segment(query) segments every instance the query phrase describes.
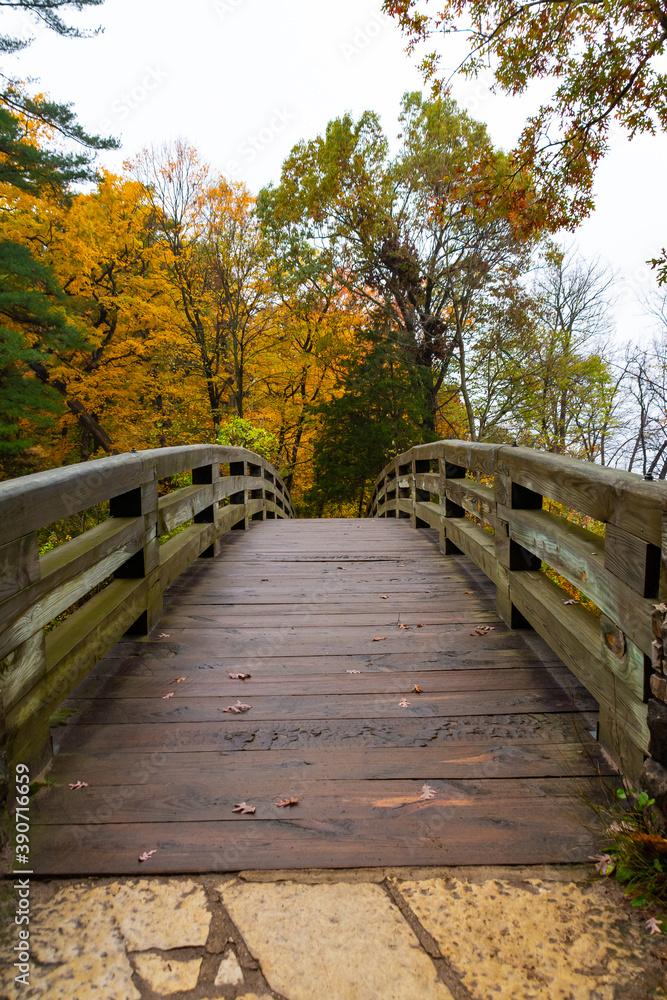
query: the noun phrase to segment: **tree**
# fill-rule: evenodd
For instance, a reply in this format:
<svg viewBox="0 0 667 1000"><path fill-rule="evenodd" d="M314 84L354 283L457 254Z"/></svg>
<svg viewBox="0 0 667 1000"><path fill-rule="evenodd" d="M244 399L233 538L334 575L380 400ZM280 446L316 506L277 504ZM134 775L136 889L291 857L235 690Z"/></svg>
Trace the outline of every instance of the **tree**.
<svg viewBox="0 0 667 1000"><path fill-rule="evenodd" d="M551 229L574 226L593 208L592 189L595 168L608 149L610 120L614 118L627 129L630 136L667 128L667 80L661 60L667 50L667 5L664 0L601 0L595 3L554 2L547 0L519 3L514 0L383 0L383 10L396 17L407 33L410 47L438 35L466 35L468 53L459 67L467 76L491 65L497 87L515 96L523 93L532 81L542 79L557 81L552 98L527 120L515 153L517 167L529 166L542 186L542 195ZM421 66L440 90L448 82L439 77L439 55L431 52Z"/></svg>
<svg viewBox="0 0 667 1000"><path fill-rule="evenodd" d="M401 357L401 349L376 338L361 357L349 363L341 374L337 395L313 408L321 421L314 443L313 484L304 497L306 508L316 514L362 516L376 478L391 457L415 444L436 437L426 429L427 401L419 375L409 358Z"/></svg>
<svg viewBox="0 0 667 1000"><path fill-rule="evenodd" d="M325 136L296 146L284 164L280 185L260 193L260 213L279 221L296 239L310 245L315 258L324 261L339 283L365 310L371 324L410 356L423 385L428 403L425 419L430 432L435 428L439 393L481 293L524 267L530 247L523 231L520 207L530 204L530 187L526 178L494 197L507 166L504 155L493 149L484 126L470 119L449 100L424 101L419 93L404 96L402 113L403 145L396 158L389 160L387 141L374 114L366 111L356 123L349 114L328 124Z"/></svg>

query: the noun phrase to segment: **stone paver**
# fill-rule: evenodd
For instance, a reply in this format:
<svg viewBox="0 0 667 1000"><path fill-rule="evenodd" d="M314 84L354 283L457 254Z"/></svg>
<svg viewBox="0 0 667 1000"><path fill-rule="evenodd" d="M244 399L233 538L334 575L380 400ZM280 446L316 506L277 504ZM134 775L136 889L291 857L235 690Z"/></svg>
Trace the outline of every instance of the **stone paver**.
<svg viewBox="0 0 667 1000"><path fill-rule="evenodd" d="M139 974L157 994L168 995L172 993L191 990L196 986L202 961L201 958L183 961L172 958L168 960L152 953L137 953L134 957L134 965Z"/></svg>
<svg viewBox="0 0 667 1000"><path fill-rule="evenodd" d="M41 883L36 887L30 926L31 962L30 986L14 984L12 941L0 954L0 1000L152 1000L177 996L181 1000L366 1000L666 1000L667 936L650 938L644 927L646 915L630 908L615 882L590 881L591 867L537 866L524 869L435 869L352 871L275 872L243 873L238 877L91 879L84 883Z"/></svg>
<svg viewBox="0 0 667 1000"><path fill-rule="evenodd" d="M551 883L536 879L519 888L499 878L477 883L455 879L396 883L398 889L476 1000L498 1000L498 984L502 984L502 1000L613 1000L638 981L644 971L641 959L642 935L636 925L605 897L603 886Z"/></svg>
<svg viewBox="0 0 667 1000"><path fill-rule="evenodd" d="M423 951L415 934L383 890L377 885L356 884L302 885L285 883L278 884L227 883L220 888L223 901L252 954L258 959L271 988L292 1000L314 1000L317 996L331 1000L404 1000L409 997L425 1000L452 1000L451 993L439 979L432 961Z"/></svg>
<svg viewBox="0 0 667 1000"><path fill-rule="evenodd" d="M207 910L205 893L200 886L191 881L182 882L168 881L161 882L145 880L130 881L117 882L109 887L115 914L129 950L136 951L158 948L166 950L179 947L206 945L212 913Z"/></svg>

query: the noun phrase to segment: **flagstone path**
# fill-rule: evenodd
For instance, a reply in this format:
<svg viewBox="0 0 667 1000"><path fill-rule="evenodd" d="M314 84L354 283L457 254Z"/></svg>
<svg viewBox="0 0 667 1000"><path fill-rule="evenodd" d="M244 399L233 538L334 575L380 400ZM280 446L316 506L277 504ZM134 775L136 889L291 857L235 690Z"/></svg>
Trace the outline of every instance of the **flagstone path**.
<svg viewBox="0 0 667 1000"><path fill-rule="evenodd" d="M666 996L667 938L649 936L645 928L646 915L630 908L615 882L591 878L592 865L464 868L254 871L231 875L165 877L58 879L31 884L30 979L28 987L13 982L17 928L8 919L0 952L0 997L6 1000L148 1000L377 1000L645 1000ZM4 916L10 916L11 900L4 900Z"/></svg>

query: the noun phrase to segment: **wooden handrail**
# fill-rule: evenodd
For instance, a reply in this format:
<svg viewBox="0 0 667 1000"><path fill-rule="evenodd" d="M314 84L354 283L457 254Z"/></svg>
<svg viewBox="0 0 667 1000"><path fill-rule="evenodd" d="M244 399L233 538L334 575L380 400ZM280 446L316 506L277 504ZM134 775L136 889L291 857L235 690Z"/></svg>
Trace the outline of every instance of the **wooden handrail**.
<svg viewBox="0 0 667 1000"><path fill-rule="evenodd" d="M667 598L666 483L643 481L639 476L563 456L520 447L448 440L416 446L395 458L377 478L367 516L410 518L415 526L438 528L443 552L467 554L497 586L497 610L512 628L533 627L600 703L599 739L627 774L651 784L667 783L667 660L661 638L667 639L667 608L660 604ZM604 537L544 509L543 497L606 524ZM568 600L569 595L542 572L543 563L555 570L590 600L600 615Z"/></svg>
<svg viewBox="0 0 667 1000"><path fill-rule="evenodd" d="M60 468L0 483L0 729L4 731L4 753L9 763L21 762L36 766L49 755L49 718L106 651L124 634L147 635L161 614L163 592L194 559L216 555L221 535L232 528L246 528L249 519L294 517L290 494L276 471L264 458L243 448L203 445L131 453ZM38 552L38 530L108 499L111 517L41 557ZM191 470L193 484L159 497L159 481ZM44 627L110 577L114 580L46 634ZM160 538L192 519L193 523L160 545Z"/></svg>

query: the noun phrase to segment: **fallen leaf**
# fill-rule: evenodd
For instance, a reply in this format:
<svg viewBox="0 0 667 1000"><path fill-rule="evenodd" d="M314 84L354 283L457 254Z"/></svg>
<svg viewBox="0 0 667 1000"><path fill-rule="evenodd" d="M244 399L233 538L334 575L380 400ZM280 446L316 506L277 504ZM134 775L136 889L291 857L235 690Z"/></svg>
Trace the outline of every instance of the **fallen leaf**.
<svg viewBox="0 0 667 1000"><path fill-rule="evenodd" d="M379 595L381 599L388 599L389 597L389 595L383 594L381 595Z"/></svg>
<svg viewBox="0 0 667 1000"><path fill-rule="evenodd" d="M417 628L423 628L425 624L421 623L416 625Z"/></svg>
<svg viewBox="0 0 667 1000"><path fill-rule="evenodd" d="M74 783L70 783L69 786L70 790L78 790L82 788L88 787L88 782L77 781Z"/></svg>
<svg viewBox="0 0 667 1000"><path fill-rule="evenodd" d="M470 595L474 594L474 591L470 590L465 590L464 593Z"/></svg>
<svg viewBox="0 0 667 1000"><path fill-rule="evenodd" d="M232 810L232 812L244 814L254 814L256 810L256 807L250 806L245 802L240 802L242 803L235 804Z"/></svg>
<svg viewBox="0 0 667 1000"><path fill-rule="evenodd" d="M662 929L661 925L664 921L654 918L656 917L651 917L645 922L645 927L651 935L656 934L662 933Z"/></svg>
<svg viewBox="0 0 667 1000"><path fill-rule="evenodd" d="M385 637L374 637L372 641L381 641L387 638Z"/></svg>
<svg viewBox="0 0 667 1000"><path fill-rule="evenodd" d="M176 678L169 683L180 683L186 680L187 679L184 675L184 677L180 677Z"/></svg>
<svg viewBox="0 0 667 1000"><path fill-rule="evenodd" d="M397 623L399 629L408 630L410 630L410 627L403 624L399 622L400 623Z"/></svg>
<svg viewBox="0 0 667 1000"><path fill-rule="evenodd" d="M243 680L251 678L251 675L246 673L231 673L230 671L229 675L230 679L238 679Z"/></svg>
<svg viewBox="0 0 667 1000"><path fill-rule="evenodd" d="M162 633L161 632L158 636L158 638L163 638L170 637L170 634Z"/></svg>
<svg viewBox="0 0 667 1000"><path fill-rule="evenodd" d="M345 672L349 674L360 674L363 672L362 671L354 669L347 669Z"/></svg>
<svg viewBox="0 0 667 1000"><path fill-rule="evenodd" d="M251 709L251 705L242 703L237 699L236 704L228 706L222 711L226 712L230 712L236 714L240 714L245 712Z"/></svg>
<svg viewBox="0 0 667 1000"><path fill-rule="evenodd" d="M276 807L285 807L295 805L299 802L298 798L292 796L292 797L286 798L276 802Z"/></svg>
<svg viewBox="0 0 667 1000"><path fill-rule="evenodd" d="M147 861L149 859L156 853L157 849L152 849L154 850L147 851L141 854L138 858L139 862Z"/></svg>
<svg viewBox="0 0 667 1000"><path fill-rule="evenodd" d="M408 702L404 696L400 701L399 703L399 707L405 708L409 707L411 703Z"/></svg>
<svg viewBox="0 0 667 1000"><path fill-rule="evenodd" d="M419 799L424 800L428 800L433 799L436 795L436 790L429 785L430 784L425 783L422 787L420 791Z"/></svg>
<svg viewBox="0 0 667 1000"><path fill-rule="evenodd" d="M174 692L170 692L162 696L162 700L164 700L169 699L174 697Z"/></svg>
<svg viewBox="0 0 667 1000"><path fill-rule="evenodd" d="M422 693L422 690L420 686L415 684L413 688L410 690L415 693Z"/></svg>
<svg viewBox="0 0 667 1000"><path fill-rule="evenodd" d="M578 600L574 599L564 600L563 603L565 605L576 605L580 603Z"/></svg>
<svg viewBox="0 0 667 1000"><path fill-rule="evenodd" d="M259 581L262 582L269 582L269 578L263 578Z"/></svg>

